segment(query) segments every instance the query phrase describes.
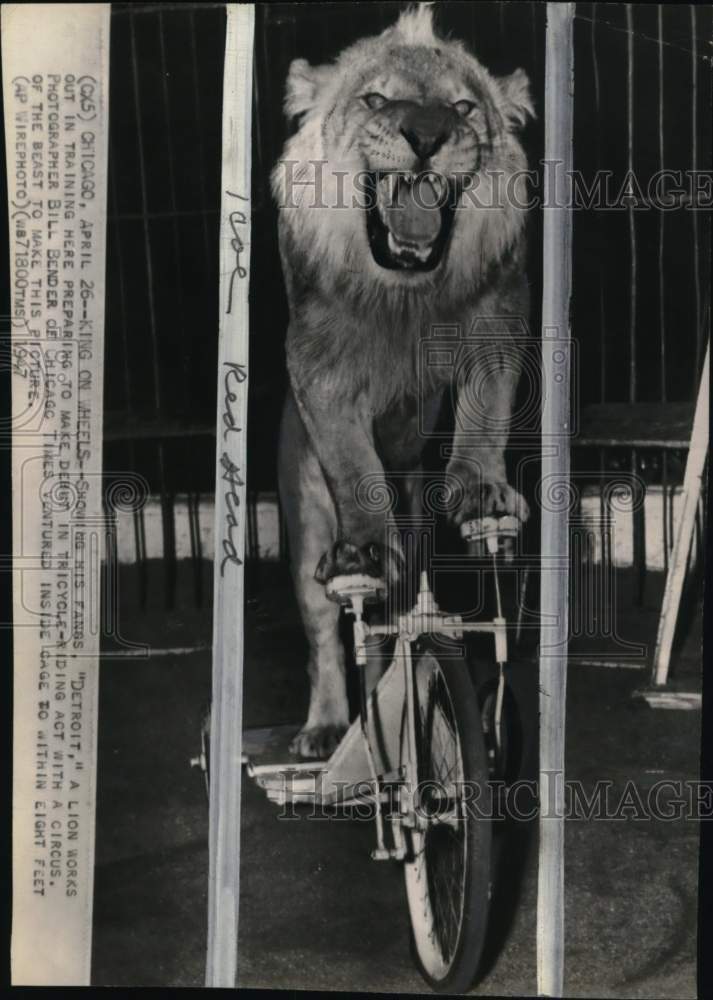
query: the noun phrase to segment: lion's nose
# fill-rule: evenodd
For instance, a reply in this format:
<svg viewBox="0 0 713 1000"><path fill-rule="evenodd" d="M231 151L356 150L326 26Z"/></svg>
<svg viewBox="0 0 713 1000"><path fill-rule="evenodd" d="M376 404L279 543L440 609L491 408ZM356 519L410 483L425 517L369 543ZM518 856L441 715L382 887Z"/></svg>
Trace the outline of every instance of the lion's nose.
<svg viewBox="0 0 713 1000"><path fill-rule="evenodd" d="M424 108L419 108L405 119L401 126L400 131L416 154L421 160L425 160L435 155L447 140L450 133L449 125L441 111Z"/></svg>
<svg viewBox="0 0 713 1000"><path fill-rule="evenodd" d="M420 159L425 160L433 156L440 149L447 139L447 134L444 130L437 133L402 128L401 132Z"/></svg>

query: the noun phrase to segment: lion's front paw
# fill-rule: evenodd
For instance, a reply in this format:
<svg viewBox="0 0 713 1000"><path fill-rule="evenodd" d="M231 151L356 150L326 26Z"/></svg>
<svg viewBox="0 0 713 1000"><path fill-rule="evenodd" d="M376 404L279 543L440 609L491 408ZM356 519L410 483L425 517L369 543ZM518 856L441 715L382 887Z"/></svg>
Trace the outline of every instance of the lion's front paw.
<svg viewBox="0 0 713 1000"><path fill-rule="evenodd" d="M306 726L295 736L290 745L290 753L303 758L310 758L325 759L331 756L338 745L347 728L345 725L330 724L311 727Z"/></svg>
<svg viewBox="0 0 713 1000"><path fill-rule="evenodd" d="M458 525L470 519L491 516L507 515L516 516L523 524L529 517L529 506L521 494L506 482L492 482L474 481L465 486L460 504L453 512L452 517L453 522Z"/></svg>
<svg viewBox="0 0 713 1000"><path fill-rule="evenodd" d="M325 584L335 576L354 574L363 574L383 579L391 586L398 582L403 568L403 556L393 548L373 542L360 546L339 539L322 557L315 572L315 579L319 582Z"/></svg>

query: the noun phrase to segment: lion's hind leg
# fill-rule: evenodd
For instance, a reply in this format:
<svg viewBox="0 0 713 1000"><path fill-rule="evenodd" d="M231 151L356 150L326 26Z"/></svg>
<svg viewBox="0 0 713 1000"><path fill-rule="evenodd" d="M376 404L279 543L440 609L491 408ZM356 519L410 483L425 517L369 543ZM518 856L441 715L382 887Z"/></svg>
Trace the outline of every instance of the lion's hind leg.
<svg viewBox="0 0 713 1000"><path fill-rule="evenodd" d="M315 568L322 554L334 544L337 532L336 512L319 463L310 446L293 402L288 398L282 425L279 458L279 483L282 506L286 519L291 558L291 566L298 603L309 646L307 667L310 680L310 702L307 720L291 744L291 752L305 758L326 758L332 753L348 726L348 708L345 671L345 656L338 629L340 607L326 598L324 585L314 579Z"/></svg>

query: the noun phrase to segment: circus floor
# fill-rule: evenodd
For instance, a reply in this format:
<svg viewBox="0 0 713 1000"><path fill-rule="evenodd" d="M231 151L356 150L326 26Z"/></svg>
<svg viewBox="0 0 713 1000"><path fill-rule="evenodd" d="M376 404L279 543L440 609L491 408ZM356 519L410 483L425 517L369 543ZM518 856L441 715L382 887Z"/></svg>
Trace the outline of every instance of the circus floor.
<svg viewBox="0 0 713 1000"><path fill-rule="evenodd" d="M200 712L210 693L210 608L173 611L157 606L138 611L133 587L127 586L121 619L124 638L150 646L149 658L106 658L102 666L93 975L95 985L197 986L203 983L206 938L207 812L201 776L188 765L197 750ZM410 959L408 919L401 872L396 864L371 862L372 825L301 817L285 820L255 785L243 781L239 985L263 988L416 992L424 989ZM638 818L625 808L617 819L572 819L566 825L566 996L695 997L698 828L691 820ZM653 710L630 696L645 680L640 670L610 669L572 660L568 676L567 723L567 778L590 790L597 779L608 780L616 802L632 780L644 800L657 781L696 779L700 749L700 711ZM497 834L497 873L488 940L476 993L484 995L535 995L537 832L535 823L508 823ZM287 582L279 576L263 585L260 605L249 608L246 638L245 725L251 727L299 723L305 708L304 644ZM512 667L512 682L523 721L523 778L536 775L537 666L530 656ZM701 688L697 655L699 623L695 622L675 664L678 682ZM656 613L639 609L628 633L650 638Z"/></svg>

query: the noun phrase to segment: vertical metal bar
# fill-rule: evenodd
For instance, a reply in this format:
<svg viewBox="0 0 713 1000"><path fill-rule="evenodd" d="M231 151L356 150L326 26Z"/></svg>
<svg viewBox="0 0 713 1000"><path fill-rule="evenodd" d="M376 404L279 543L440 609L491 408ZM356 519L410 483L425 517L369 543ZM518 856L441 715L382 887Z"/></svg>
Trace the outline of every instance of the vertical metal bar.
<svg viewBox="0 0 713 1000"><path fill-rule="evenodd" d="M659 307L660 366L660 389L661 401L665 402L667 398L666 359L664 260L665 252L665 223L666 211L658 210L658 261ZM659 168L662 173L665 165L664 116L664 57L663 34L663 4L657 6L658 18L658 121L659 159Z"/></svg>
<svg viewBox="0 0 713 1000"><path fill-rule="evenodd" d="M220 279L219 302L218 399L216 453L215 528L212 702L210 761L208 937L205 986L234 988L237 984L240 871L240 843L244 605L245 519L247 444L248 351L250 248L252 74L255 8L254 4L228 4L224 67L219 275ZM231 286L236 261L231 216L239 209L244 242L239 265L246 270ZM227 418L243 432L223 434Z"/></svg>
<svg viewBox="0 0 713 1000"><path fill-rule="evenodd" d="M199 76L194 9L188 9L190 31L191 65L193 80L194 107L196 120L196 130L195 135L198 154L198 166L199 187L201 194L201 208L207 209L207 200L204 157L204 147L202 137L202 132L204 120L202 113L201 92ZM206 263L211 260L214 249L211 245L207 217L204 211L201 216Z"/></svg>
<svg viewBox="0 0 713 1000"><path fill-rule="evenodd" d="M629 401L635 403L637 390L637 353L636 349L637 295L637 250L636 227L633 192L632 187L628 208L629 241L630 249L630 282L629 337L630 354L629 365ZM634 124L634 40L632 3L626 4L627 39L627 166L629 178L633 176Z"/></svg>
<svg viewBox="0 0 713 1000"><path fill-rule="evenodd" d="M475 46L475 41L478 37L478 5L473 3L469 5L469 7L471 14L470 23L471 37L474 41L472 42Z"/></svg>
<svg viewBox="0 0 713 1000"><path fill-rule="evenodd" d="M592 7L591 32L591 54L594 89L596 144L596 169L598 173L601 169L601 103L600 78L597 43L597 4L593 2ZM607 361L606 340L605 313L604 279L600 270L598 274L599 311L600 370L599 374L601 403L606 401ZM599 223L600 231L603 224L603 215L599 213Z"/></svg>
<svg viewBox="0 0 713 1000"><path fill-rule="evenodd" d="M629 402L635 403L637 395L637 298L638 256L633 180L634 162L634 76L635 68L633 6L630 2L626 7L627 39L627 169L631 184L628 215L630 258L629 365ZM633 547L633 561L636 578L636 592L638 604L643 598L646 569L645 534L645 507L643 503L632 511ZM631 473L637 476L639 464L637 449L631 448Z"/></svg>
<svg viewBox="0 0 713 1000"><path fill-rule="evenodd" d="M178 305L181 346L181 357L185 394L189 395L191 375L189 360L186 345L187 336L180 251L179 220L177 216L177 204L174 167L175 160L172 121L172 110L168 82L165 42L165 29L163 11L158 11L158 24L160 51L160 72L162 83L162 99L167 138L168 169L167 173L169 200L172 217L171 223L173 248L175 263L175 278L174 287Z"/></svg>
<svg viewBox="0 0 713 1000"><path fill-rule="evenodd" d="M203 604L203 557L200 533L200 494L191 492L187 496L187 510L189 522L190 543L194 582L194 591L196 606L201 608Z"/></svg>
<svg viewBox="0 0 713 1000"><path fill-rule="evenodd" d="M600 565L603 576L609 573L610 569L609 520L609 492L606 488L605 483L606 464L605 459L605 449L601 447L598 449L599 465L599 486L600 524L600 550L601 554ZM603 615L605 610L604 605L601 610Z"/></svg>
<svg viewBox="0 0 713 1000"><path fill-rule="evenodd" d="M278 494L279 541L279 558L281 563L289 563L290 558L286 520L280 499Z"/></svg>
<svg viewBox="0 0 713 1000"><path fill-rule="evenodd" d="M158 416L162 409L162 397L160 375L160 360L158 342L158 331L155 296L153 255L148 206L144 134L141 110L141 96L136 43L135 13L131 8L129 15L133 99L137 133L142 224L146 264L147 296L149 308L149 328L152 353L152 364L154 408ZM158 475L161 494L163 549L163 559L165 571L166 603L172 605L175 591L175 530L172 503L167 493L163 442L159 440L157 444Z"/></svg>
<svg viewBox="0 0 713 1000"><path fill-rule="evenodd" d="M119 610L117 606L119 575L117 527L117 519L116 512L111 504L107 503L105 495L102 506L105 526L104 540L105 544L105 551L101 567L101 593L99 602L101 618L101 635L115 637L117 631L116 627L119 619Z"/></svg>
<svg viewBox="0 0 713 1000"><path fill-rule="evenodd" d="M545 91L545 160L549 167L545 172L543 221L543 252L542 347L544 390L542 414L542 478L549 488L568 492L570 467L569 328L572 269L572 206L566 178L571 177L573 128L573 3L547 3ZM566 675L569 626L569 522L567 504L543 504L541 523L541 617L539 674L540 694L540 829L537 916L537 985L539 995L562 996L564 967L564 776Z"/></svg>
<svg viewBox="0 0 713 1000"><path fill-rule="evenodd" d="M113 218L108 224L108 230L112 234L117 265L116 270L119 286L119 301L117 305L121 335L125 400L127 412L134 413L132 384L130 375L128 325L126 315L126 291L124 258L120 233L121 222L118 216L118 203L115 170L110 168L110 190ZM146 560L144 510L143 506L133 512L135 554L139 577L139 604L142 609L146 607L147 591L147 567ZM130 437L127 443L131 471L137 472L134 442ZM108 317L115 314L113 300L107 312Z"/></svg>
<svg viewBox="0 0 713 1000"><path fill-rule="evenodd" d="M148 574L144 507L142 506L140 510L134 511L133 516L136 557L139 565L139 602L142 609L146 609L148 593Z"/></svg>
<svg viewBox="0 0 713 1000"><path fill-rule="evenodd" d="M598 448L599 479L598 483L599 503L599 536L600 548L599 585L595 592L599 594L600 604L599 611L602 628L606 628L606 615L610 613L607 600L608 594L607 582L609 578L610 567L610 556L608 516L609 495L605 485L606 462L604 448ZM597 41L597 26L598 4L591 3L590 45L594 94L595 140L595 168L598 173L601 169L601 92L599 56ZM598 292L599 334L599 390L600 402L605 403L607 396L607 376L608 372L605 299L604 290L604 278L601 269L597 276ZM598 219L599 234L605 225L604 216L600 213ZM591 573L596 573L596 567L592 565Z"/></svg>
<svg viewBox="0 0 713 1000"><path fill-rule="evenodd" d="M597 13L597 3L592 3L591 7L592 11L591 16L591 52L594 88L595 108L597 116L597 128L599 131L599 122L598 115L600 107L600 82L598 58L596 39Z"/></svg>
<svg viewBox="0 0 713 1000"><path fill-rule="evenodd" d="M663 554L664 572L668 572L669 558L670 537L668 519L668 495L669 491L668 482L668 451L664 448L662 451L662 498Z"/></svg>
<svg viewBox="0 0 713 1000"><path fill-rule="evenodd" d="M122 367L126 410L130 413L134 412L133 396L129 360L128 328L126 317L126 294L124 261L120 233L120 222L118 215L115 168L111 168L110 173L110 193L114 218L107 225L112 234L117 267L115 272L118 276L119 294L118 304L112 301L111 315L118 314L121 334L122 356ZM133 440L129 440L130 447L133 452Z"/></svg>
<svg viewBox="0 0 713 1000"><path fill-rule="evenodd" d="M154 408L157 414L161 412L162 403L159 370L160 370L154 285L154 270L148 210L144 132L141 111L141 95L139 77L134 10L129 10L129 17L133 102L135 115L139 169L142 226L147 276L147 298L149 309L149 329L152 354L152 373Z"/></svg>
<svg viewBox="0 0 713 1000"><path fill-rule="evenodd" d="M253 144L255 151L257 174L255 187L258 198L253 207L253 212L264 208L269 201L269 192L266 186L265 179L268 174L265 155L262 121L262 109L261 90L258 61L254 60L253 77L253 119L254 127Z"/></svg>
<svg viewBox="0 0 713 1000"><path fill-rule="evenodd" d="M603 507L604 511L604 535L603 556L600 564L601 584L600 588L601 598L601 605L599 611L601 623L598 634L609 635L612 629L612 622L616 620L616 608L612 605L616 598L616 588L614 584L614 578L615 568L612 555L612 542L611 535L612 529L610 503L610 492L606 490Z"/></svg>
<svg viewBox="0 0 713 1000"><path fill-rule="evenodd" d="M647 566L646 541L646 487L644 484L644 493L639 506L635 506L632 510L633 550L633 563L636 576L636 600L640 606L643 602L646 582ZM631 448L631 469L634 477L638 477L640 461L637 448ZM634 484L634 495L638 494Z"/></svg>
<svg viewBox="0 0 713 1000"><path fill-rule="evenodd" d="M362 12L353 4L349 4L343 9L346 21L351 38L356 39L360 33L361 25L359 14ZM297 39L295 22L293 20L293 30L291 40L293 48L293 52L296 53L296 41ZM324 41L327 42L328 32L328 25L323 21L324 37Z"/></svg>
<svg viewBox="0 0 713 1000"><path fill-rule="evenodd" d="M246 509L246 594L249 599L256 599L259 593L260 561L259 544L257 522L257 513L258 493L253 490L248 490Z"/></svg>
<svg viewBox="0 0 713 1000"><path fill-rule="evenodd" d="M680 484L672 484L670 491L668 511L668 528L670 547L672 546L675 533L674 530L674 508L675 498L680 489ZM683 464L684 460L683 451L677 450L672 454L677 461L679 467Z"/></svg>
<svg viewBox="0 0 713 1000"><path fill-rule="evenodd" d="M693 265L695 300L696 362L694 374L694 392L696 391L704 339L704 332L701 322L701 285L699 261L699 225L698 212L694 207L690 214L692 220L693 234ZM692 125L691 134L692 145L691 150L692 168L694 172L698 169L698 65L697 38L697 10L695 4L690 4L691 35L691 71L692 75L691 104Z"/></svg>
<svg viewBox="0 0 713 1000"><path fill-rule="evenodd" d="M257 44L261 45L261 63L263 70L264 87L261 95L263 107L270 110L273 106L275 80L269 69L271 65L270 50L270 31L272 27L274 14L271 5L261 5L261 14L264 20ZM283 130L283 123L274 116L268 113L265 120L261 125L263 129L263 141L265 145L265 153L266 161L271 164L277 160L278 154L278 141L276 141L276 129ZM265 199L268 204L270 199L269 190L266 190Z"/></svg>
<svg viewBox="0 0 713 1000"><path fill-rule="evenodd" d="M172 121L172 112L166 67L165 32L164 27L163 12L159 9L158 18L160 65L162 84L162 97L167 136L168 169L167 173L170 209L172 216L171 223L175 270L175 280L174 285L178 302L181 351L181 364L184 380L185 391L188 395L190 385L190 367L187 349L187 336L183 289L183 278L180 253L179 220L177 214L177 202L175 185L174 164L175 160ZM164 560L168 551L168 564L166 568L168 589L168 602L172 607L175 597L175 587L177 574L175 544L175 523L173 505L173 497L164 497L162 493L162 523L164 527ZM205 229L207 219L203 213L202 218Z"/></svg>
<svg viewBox="0 0 713 1000"><path fill-rule="evenodd" d="M165 588L165 606L172 609L175 605L177 574L177 566L174 497L173 491L164 486L161 493L164 574ZM159 440L157 447L159 453L163 456L163 445Z"/></svg>

